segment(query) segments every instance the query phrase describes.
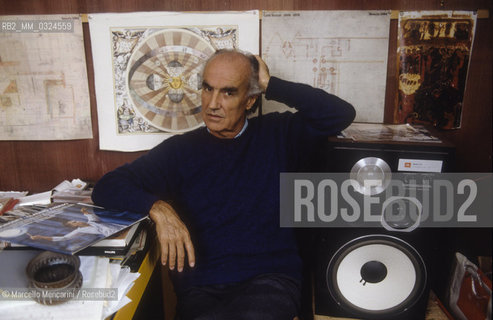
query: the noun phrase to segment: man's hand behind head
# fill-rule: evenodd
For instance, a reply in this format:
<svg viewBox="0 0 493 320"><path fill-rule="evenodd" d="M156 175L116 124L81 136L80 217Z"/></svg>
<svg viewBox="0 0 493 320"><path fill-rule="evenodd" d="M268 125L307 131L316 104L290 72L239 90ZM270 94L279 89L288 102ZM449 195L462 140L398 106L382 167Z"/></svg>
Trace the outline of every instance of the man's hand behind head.
<svg viewBox="0 0 493 320"><path fill-rule="evenodd" d="M265 93L266 90L270 79L270 75L268 67L264 61L257 54L256 58L259 63L259 84L263 93Z"/></svg>

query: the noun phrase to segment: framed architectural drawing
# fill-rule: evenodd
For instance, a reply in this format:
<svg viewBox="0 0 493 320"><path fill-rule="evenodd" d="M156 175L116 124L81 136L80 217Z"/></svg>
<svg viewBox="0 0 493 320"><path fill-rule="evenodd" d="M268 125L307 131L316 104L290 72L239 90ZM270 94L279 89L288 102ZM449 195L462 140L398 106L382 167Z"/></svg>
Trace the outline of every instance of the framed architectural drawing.
<svg viewBox="0 0 493 320"><path fill-rule="evenodd" d="M22 16L0 16L0 93L0 140L67 140L92 138L91 114L81 16L77 15L24 15Z"/></svg>
<svg viewBox="0 0 493 320"><path fill-rule="evenodd" d="M385 97L390 20L390 11L323 11L319 11L264 11L262 21L262 56L269 66L272 75L276 75L288 80L305 83L336 95L353 104L357 112L355 122L383 122ZM269 101L264 101L263 110L267 112L288 110L284 105Z"/></svg>

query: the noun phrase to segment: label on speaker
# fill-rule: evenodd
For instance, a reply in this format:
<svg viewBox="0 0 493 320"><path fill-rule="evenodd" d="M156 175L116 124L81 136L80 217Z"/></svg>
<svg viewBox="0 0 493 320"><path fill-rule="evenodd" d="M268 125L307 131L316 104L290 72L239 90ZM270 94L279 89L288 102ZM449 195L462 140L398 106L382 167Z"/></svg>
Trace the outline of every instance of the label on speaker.
<svg viewBox="0 0 493 320"><path fill-rule="evenodd" d="M433 160L411 159L399 159L398 167L398 171L419 172L435 172L440 173L442 170L443 161L439 160Z"/></svg>

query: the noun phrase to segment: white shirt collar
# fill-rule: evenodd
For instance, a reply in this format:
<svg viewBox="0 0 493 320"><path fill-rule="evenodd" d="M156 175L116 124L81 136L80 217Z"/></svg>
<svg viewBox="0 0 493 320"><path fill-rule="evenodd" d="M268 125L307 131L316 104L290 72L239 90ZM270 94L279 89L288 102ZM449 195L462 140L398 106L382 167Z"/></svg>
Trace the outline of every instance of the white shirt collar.
<svg viewBox="0 0 493 320"><path fill-rule="evenodd" d="M234 137L235 139L243 134L246 129L248 125L248 120L246 117L244 125L240 132Z"/></svg>
<svg viewBox="0 0 493 320"><path fill-rule="evenodd" d="M242 129L240 131L234 138L235 139L242 135L246 129L248 125L248 120L246 117L244 125ZM207 131L210 133L209 127L208 129L206 126Z"/></svg>

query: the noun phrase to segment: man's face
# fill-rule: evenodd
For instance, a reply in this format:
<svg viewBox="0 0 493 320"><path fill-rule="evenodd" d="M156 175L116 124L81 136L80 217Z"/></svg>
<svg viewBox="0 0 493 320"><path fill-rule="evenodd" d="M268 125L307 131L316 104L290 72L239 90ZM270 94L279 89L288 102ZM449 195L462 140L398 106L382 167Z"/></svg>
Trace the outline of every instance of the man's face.
<svg viewBox="0 0 493 320"><path fill-rule="evenodd" d="M247 97L249 87L250 65L248 60L238 54L224 53L212 59L207 65L204 71L202 90L202 116L205 123L208 128L213 135L220 138L234 138L241 130L244 124L246 117L245 111L251 108L255 101L255 97Z"/></svg>

